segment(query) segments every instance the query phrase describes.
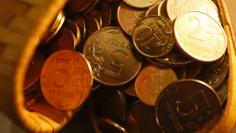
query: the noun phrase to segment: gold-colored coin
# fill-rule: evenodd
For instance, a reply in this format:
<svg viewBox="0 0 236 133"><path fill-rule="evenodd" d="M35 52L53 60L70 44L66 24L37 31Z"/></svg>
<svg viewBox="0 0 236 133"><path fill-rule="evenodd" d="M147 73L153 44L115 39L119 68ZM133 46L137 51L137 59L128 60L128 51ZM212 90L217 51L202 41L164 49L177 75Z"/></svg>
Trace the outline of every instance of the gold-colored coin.
<svg viewBox="0 0 236 133"><path fill-rule="evenodd" d="M174 26L174 32L177 42L178 45L185 54L195 59L196 60L204 62L211 62L221 58L224 54L226 50L227 46L227 39L224 30L220 24L211 17L205 13L194 11L190 12L188 12L183 14L176 19Z"/></svg>
<svg viewBox="0 0 236 133"><path fill-rule="evenodd" d="M138 97L141 101L148 105L154 106L157 98L163 89L169 84L177 80L177 77L175 73L172 69L164 68L160 68L156 66L152 65L150 66L148 66L143 69L138 76L135 81L135 90Z"/></svg>
<svg viewBox="0 0 236 133"><path fill-rule="evenodd" d="M185 13L191 11L199 11L205 13L209 15L213 18L218 22L220 23L220 20L218 14L218 10L215 4L210 0L168 0L167 3L167 13L169 17L172 21L176 19L177 17L183 13Z"/></svg>
<svg viewBox="0 0 236 133"><path fill-rule="evenodd" d="M161 0L124 0L125 3L131 6L138 8L144 8L149 7L153 5L159 1Z"/></svg>

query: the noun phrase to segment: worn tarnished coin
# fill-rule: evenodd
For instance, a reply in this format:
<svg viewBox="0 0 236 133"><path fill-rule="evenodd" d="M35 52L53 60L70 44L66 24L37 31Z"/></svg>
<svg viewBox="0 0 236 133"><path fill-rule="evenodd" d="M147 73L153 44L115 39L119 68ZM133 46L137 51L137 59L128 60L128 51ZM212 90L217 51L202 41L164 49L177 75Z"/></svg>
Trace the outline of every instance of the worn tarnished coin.
<svg viewBox="0 0 236 133"><path fill-rule="evenodd" d="M218 24L215 20L208 15L207 14L195 11L191 11L193 12L188 12L183 14L176 19L174 26L174 31L178 46L185 54L195 59L196 60L204 62L211 62L217 60L223 56L226 50L227 46L227 40L226 35L222 26Z"/></svg>
<svg viewBox="0 0 236 133"><path fill-rule="evenodd" d="M163 56L169 53L173 47L174 45L174 37L172 25L170 21L166 18L161 16L151 16L143 19L135 28L133 32L133 41L134 45L138 52L139 52L143 55L149 57L158 57Z"/></svg>
<svg viewBox="0 0 236 133"><path fill-rule="evenodd" d="M125 119L126 107L126 98L124 93L119 90L115 89L105 88L100 88L92 93L92 100L94 108L95 111L98 116L103 117L110 118L115 121L119 123L123 123Z"/></svg>
<svg viewBox="0 0 236 133"><path fill-rule="evenodd" d="M206 67L200 74L198 78L199 79L205 82L211 86L212 88L217 89L218 89L218 88L222 83L225 79L228 73L229 68L228 57L229 56L225 56L224 59L224 61L219 65L215 67L211 68L211 67L207 69Z"/></svg>
<svg viewBox="0 0 236 133"><path fill-rule="evenodd" d="M137 77L135 81L135 90L138 97L141 101L148 105L154 106L157 98L163 89L169 84L177 80L177 77L175 73L172 69L162 68L157 67L157 66L152 65L144 68L142 70Z"/></svg>
<svg viewBox="0 0 236 133"><path fill-rule="evenodd" d="M132 36L133 29L135 28L136 24L140 22L144 17L146 10L147 9L140 9L129 6L122 2L119 6L117 10L117 18L120 26L127 34Z"/></svg>
<svg viewBox="0 0 236 133"><path fill-rule="evenodd" d="M135 101L131 106L131 108L128 115L127 122L125 123L127 123L125 127L128 133L158 133L160 132L158 123L156 122L155 117L155 108L151 106L146 105L140 101Z"/></svg>
<svg viewBox="0 0 236 133"><path fill-rule="evenodd" d="M66 50L62 50L55 53L48 58L45 63L42 70L40 77L40 82L42 89L43 94L47 101L53 106L58 109L65 111L69 110L73 110L79 107L87 98L90 92L92 84L93 79L92 76L92 72L91 68L89 64L83 55L77 52Z"/></svg>
<svg viewBox="0 0 236 133"><path fill-rule="evenodd" d="M155 58L148 58L148 60L154 64L160 64L171 67L182 66L183 66L192 62L193 61L189 58L185 56L181 53L180 53L176 47L173 47L171 51L171 52L164 56Z"/></svg>
<svg viewBox="0 0 236 133"><path fill-rule="evenodd" d="M121 30L117 27L105 27L107 28L103 28L96 32L91 35L87 40L83 49L83 53L90 63L92 67L93 71L94 78L99 82L106 85L113 86L122 85L128 82L134 78L137 74L141 68L141 64L140 60L137 59L132 51L132 47L131 43L124 35Z"/></svg>
<svg viewBox="0 0 236 133"><path fill-rule="evenodd" d="M220 20L218 14L218 10L216 6L212 1L213 0L167 0L167 13L170 19L173 21L180 15L187 12L192 11L197 11L202 12L209 15L210 16L214 19L220 24Z"/></svg>
<svg viewBox="0 0 236 133"><path fill-rule="evenodd" d="M29 89L39 80L39 76L43 65L45 60L45 57L41 50L37 50L36 49L35 54L32 58L27 70L24 83L24 90Z"/></svg>
<svg viewBox="0 0 236 133"><path fill-rule="evenodd" d="M144 8L149 7L153 5L157 2L161 0L123 0L125 3L131 6L138 8Z"/></svg>
<svg viewBox="0 0 236 133"><path fill-rule="evenodd" d="M215 91L208 85L200 80L195 80L187 79L185 80L180 80L172 83L165 88L161 93L157 100L156 107L156 117L158 123L168 132L183 132L181 133L189 132L187 133L196 131L199 127L203 126L205 123L213 118L213 116L221 111L221 107L219 99Z"/></svg>

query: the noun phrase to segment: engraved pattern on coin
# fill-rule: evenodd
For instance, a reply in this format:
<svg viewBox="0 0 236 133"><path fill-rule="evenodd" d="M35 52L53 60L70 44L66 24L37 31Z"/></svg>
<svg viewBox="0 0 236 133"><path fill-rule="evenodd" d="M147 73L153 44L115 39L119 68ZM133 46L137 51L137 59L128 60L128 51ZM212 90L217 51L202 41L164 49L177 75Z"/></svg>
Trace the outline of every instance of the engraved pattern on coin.
<svg viewBox="0 0 236 133"><path fill-rule="evenodd" d="M84 47L83 52L85 56L91 64L93 71L94 78L99 82L106 85L110 85L113 86L125 84L135 77L141 68L141 63L134 55L132 51L132 47L130 42L129 41L124 35L120 29L116 27L105 27L107 28L103 28L96 32L91 35L88 39Z"/></svg>
<svg viewBox="0 0 236 133"><path fill-rule="evenodd" d="M148 17L142 20L139 25L137 25L133 32L133 40L136 50L145 56L150 57L158 57L163 56L169 53L173 47L174 46L174 42L173 29L170 21L167 19L161 16L150 16L152 17Z"/></svg>
<svg viewBox="0 0 236 133"><path fill-rule="evenodd" d="M199 12L192 11L194 12L190 12L183 14L176 19L174 27L174 31L176 38L178 46L181 48L184 53L193 58L199 61L206 62L211 62L216 60L222 57L224 54L226 50L227 46L227 39L224 31L221 25L220 25L212 18L209 15Z"/></svg>
<svg viewBox="0 0 236 133"><path fill-rule="evenodd" d="M42 70L40 77L40 82L42 89L43 94L46 99L50 104L56 108L64 111L68 110L72 110L77 108L85 101L88 96L91 89L92 83L92 72L88 63L85 59L80 53L72 51L67 50L64 50L57 52L49 57L45 63Z"/></svg>
<svg viewBox="0 0 236 133"><path fill-rule="evenodd" d="M159 68L155 66L148 66L143 69L142 70L138 76L135 81L135 90L137 95L140 100L149 105L154 106L157 98L161 92L168 84L177 80L177 77L175 73L172 69L169 69Z"/></svg>
<svg viewBox="0 0 236 133"><path fill-rule="evenodd" d="M167 13L170 19L173 21L180 15L187 12L192 11L197 11L202 12L207 14L213 18L220 24L220 20L218 14L218 10L215 4L210 0L167 0Z"/></svg>

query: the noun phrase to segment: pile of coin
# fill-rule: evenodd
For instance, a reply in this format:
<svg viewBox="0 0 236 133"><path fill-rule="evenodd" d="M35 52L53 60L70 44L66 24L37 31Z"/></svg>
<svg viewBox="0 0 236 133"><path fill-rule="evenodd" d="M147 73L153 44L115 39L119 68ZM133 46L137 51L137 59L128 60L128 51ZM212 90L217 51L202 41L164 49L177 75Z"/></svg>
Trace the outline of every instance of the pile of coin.
<svg viewBox="0 0 236 133"><path fill-rule="evenodd" d="M227 38L219 18L217 6L210 0L144 0L140 1L130 0L71 0L57 16L52 24L42 38L42 42L38 47L27 71L24 90L26 107L29 111L38 112L50 117L60 123L60 112L73 110L76 114L73 121L61 131L75 130L86 132L117 132L121 133L128 132L134 133L179 132L193 132L202 127L209 121L222 112L227 98L227 77L228 71ZM58 110L56 114L47 113L51 110Z"/></svg>

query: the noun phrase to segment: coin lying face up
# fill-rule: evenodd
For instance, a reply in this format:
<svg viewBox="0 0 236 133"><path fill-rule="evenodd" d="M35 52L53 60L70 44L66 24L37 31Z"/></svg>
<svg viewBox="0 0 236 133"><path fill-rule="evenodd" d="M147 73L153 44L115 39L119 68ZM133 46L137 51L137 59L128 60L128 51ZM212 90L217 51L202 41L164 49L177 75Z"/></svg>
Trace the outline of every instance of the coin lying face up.
<svg viewBox="0 0 236 133"><path fill-rule="evenodd" d="M62 50L60 51L55 53L49 57L45 63L41 72L40 78L40 82L42 89L43 94L47 101L53 106L58 109L65 111L69 110L73 110L79 107L87 98L90 92L93 80L91 68L87 61L82 54L81 54L77 52L66 50Z"/></svg>
<svg viewBox="0 0 236 133"><path fill-rule="evenodd" d="M212 18L208 15L204 13L203 13L195 11L191 12L188 12L183 14L176 19L174 26L174 32L179 48L187 55L195 59L196 60L204 62L210 62L215 61L221 58L224 54L226 50L227 46L227 39L224 30L221 25L220 25Z"/></svg>

